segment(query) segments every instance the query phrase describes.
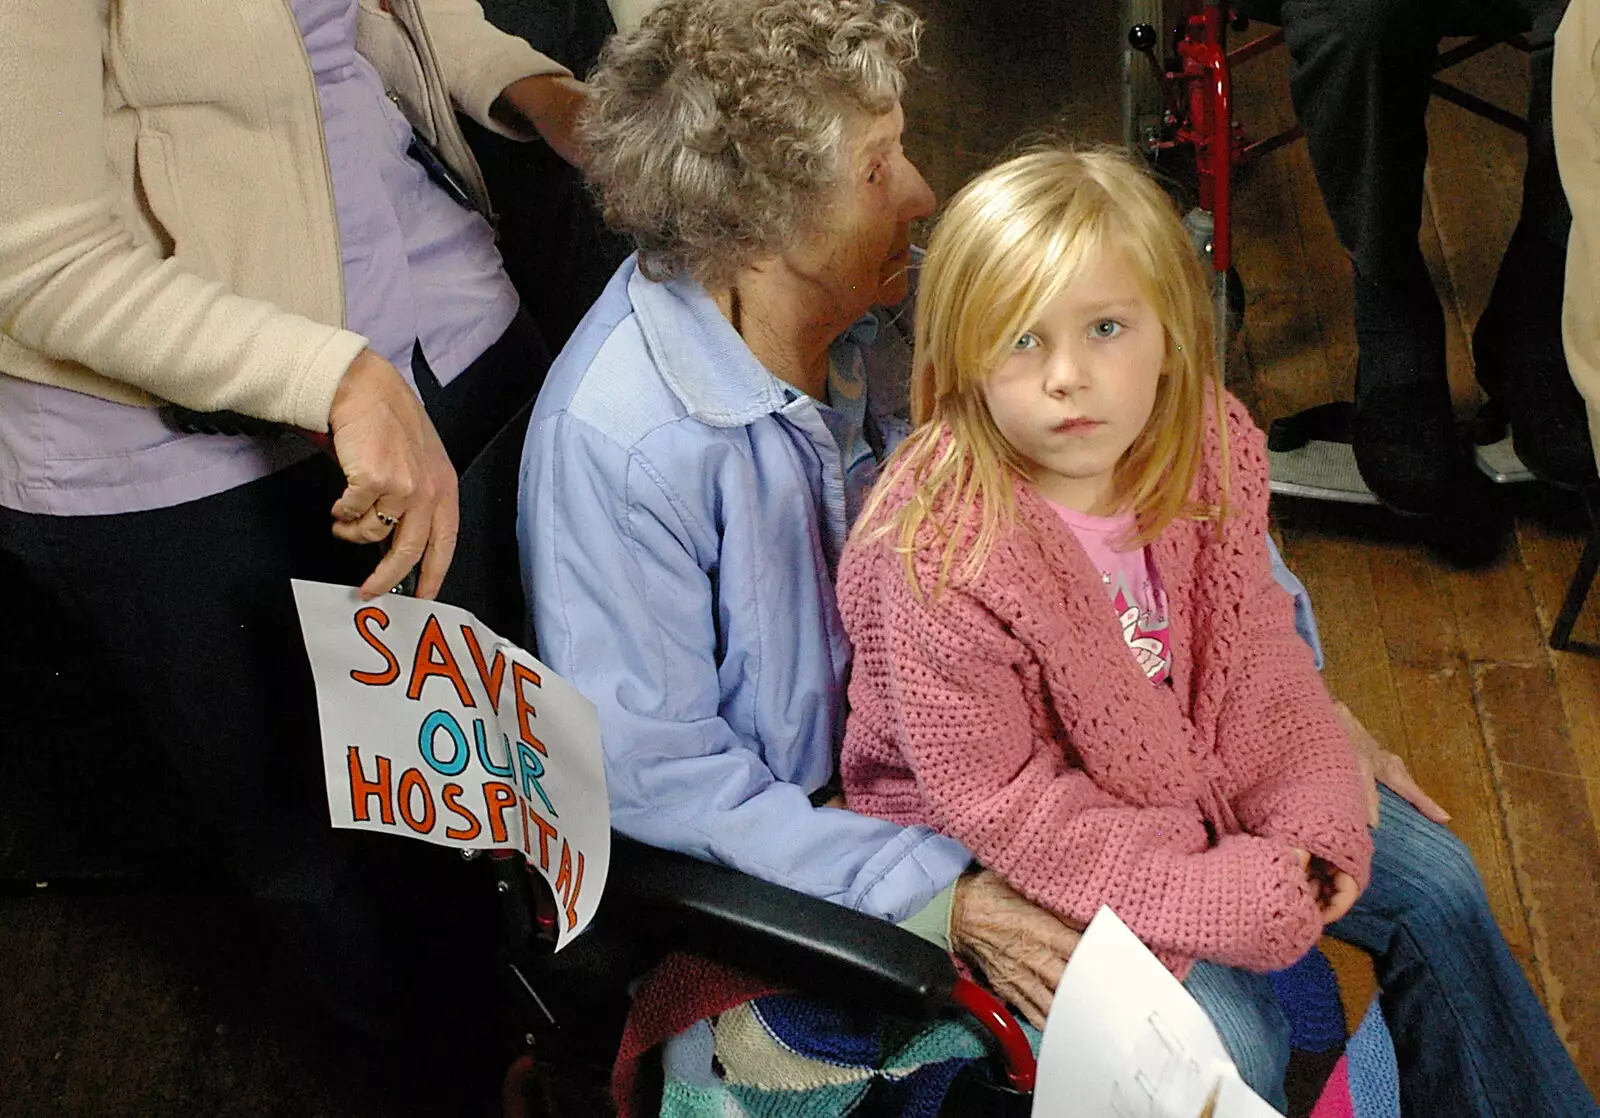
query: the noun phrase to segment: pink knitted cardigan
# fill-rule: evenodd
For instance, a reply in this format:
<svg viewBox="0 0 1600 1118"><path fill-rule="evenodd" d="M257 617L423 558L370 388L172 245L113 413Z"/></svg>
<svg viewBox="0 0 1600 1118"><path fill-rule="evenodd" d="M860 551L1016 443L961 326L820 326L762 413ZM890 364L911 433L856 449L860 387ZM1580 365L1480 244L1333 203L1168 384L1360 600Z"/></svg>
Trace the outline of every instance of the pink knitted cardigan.
<svg viewBox="0 0 1600 1118"><path fill-rule="evenodd" d="M1080 926L1108 904L1181 979L1195 958L1262 971L1288 966L1310 949L1322 932L1314 891L1289 848L1304 848L1367 883L1372 849L1354 757L1307 647L1294 630L1291 599L1272 579L1265 539L1268 489L1263 437L1231 395L1227 407L1233 475L1225 525L1178 519L1150 546L1169 601L1173 661L1170 686L1152 686L1128 650L1098 574L1061 518L1027 486L1018 486L1018 515L975 579L954 577L938 596L916 595L892 540L853 541L840 561L838 598L854 654L841 775L850 808L907 825L926 824L959 840L1030 899ZM1194 496L1215 504L1222 458L1214 429L1206 441ZM916 557L923 587L935 586L941 545L934 543ZM911 480L892 475L889 511L910 497ZM962 538L976 537L976 510Z"/></svg>

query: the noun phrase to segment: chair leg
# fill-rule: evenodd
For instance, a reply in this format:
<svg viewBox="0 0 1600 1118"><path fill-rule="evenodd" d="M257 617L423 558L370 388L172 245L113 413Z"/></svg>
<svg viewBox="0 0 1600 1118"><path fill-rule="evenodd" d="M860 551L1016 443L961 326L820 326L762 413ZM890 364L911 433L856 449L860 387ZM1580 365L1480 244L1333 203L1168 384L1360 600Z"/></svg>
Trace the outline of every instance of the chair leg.
<svg viewBox="0 0 1600 1118"><path fill-rule="evenodd" d="M1580 490L1580 497L1590 528L1590 536L1568 589L1561 611L1552 629L1549 642L1551 648L1561 651L1567 650L1572 629L1582 608L1600 567L1600 486L1591 485Z"/></svg>
<svg viewBox="0 0 1600 1118"><path fill-rule="evenodd" d="M1600 567L1600 529L1591 534L1569 587L1560 613L1553 627L1549 640L1550 647L1556 650L1566 651L1569 643L1571 632Z"/></svg>

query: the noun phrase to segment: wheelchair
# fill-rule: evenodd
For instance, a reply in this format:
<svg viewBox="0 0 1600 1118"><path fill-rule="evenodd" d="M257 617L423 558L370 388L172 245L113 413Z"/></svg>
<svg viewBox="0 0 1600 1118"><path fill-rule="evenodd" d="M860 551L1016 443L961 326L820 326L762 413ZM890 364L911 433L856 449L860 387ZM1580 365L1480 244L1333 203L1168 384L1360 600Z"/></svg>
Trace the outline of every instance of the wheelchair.
<svg viewBox="0 0 1600 1118"><path fill-rule="evenodd" d="M1238 173L1256 160L1304 136L1299 124L1253 139L1236 117L1232 71L1284 43L1284 30L1278 26L1230 47L1229 34L1251 30L1250 5L1219 0L1125 0L1127 27L1122 59L1123 141L1129 150L1158 166L1177 154L1192 158L1196 204L1184 220L1212 274L1219 368L1226 368L1227 342L1244 314L1244 287L1233 262L1234 194ZM1273 492L1287 495L1373 506L1379 502L1361 478L1348 442L1350 404L1336 401L1275 421L1268 435ZM1530 131L1527 119L1482 99L1438 75L1504 42L1526 54L1537 46L1525 34L1481 34L1438 54L1431 92L1524 137ZM1475 453L1479 469L1497 484L1532 480L1533 475L1515 456L1508 433L1479 444Z"/></svg>
<svg viewBox="0 0 1600 1118"><path fill-rule="evenodd" d="M708 956L763 983L850 1010L923 1022L964 1012L976 1020L990 1039L991 1067L969 1066L955 1079L939 1113L980 1118L1024 1118L1031 1110L1036 1064L1027 1036L1003 1001L957 970L949 955L932 944L883 921L713 863L640 844L614 833L609 878L595 922L560 955L552 955L556 917L554 901L542 880L528 871L519 855L494 853L492 863L509 930L504 972L522 1022L524 1051L508 1068L503 1086L506 1118L550 1118L594 1112L582 1102L563 1110L557 1080L574 1073L609 1080L628 1003L622 984L676 951ZM856 1114L892 1114L869 1092Z"/></svg>

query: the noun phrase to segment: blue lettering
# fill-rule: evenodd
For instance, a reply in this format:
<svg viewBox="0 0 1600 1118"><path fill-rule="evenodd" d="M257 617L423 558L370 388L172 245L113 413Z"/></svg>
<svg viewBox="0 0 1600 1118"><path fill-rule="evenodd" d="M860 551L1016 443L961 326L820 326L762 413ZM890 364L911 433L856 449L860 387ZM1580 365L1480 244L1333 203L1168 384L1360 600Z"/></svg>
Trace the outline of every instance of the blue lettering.
<svg viewBox="0 0 1600 1118"><path fill-rule="evenodd" d="M434 770L446 776L453 776L462 773L471 759L471 751L459 723L448 711L436 710L426 717L419 732L419 748L423 757ZM439 730L445 730L452 739L454 747L451 758L447 761L441 761L433 750Z"/></svg>
<svg viewBox="0 0 1600 1118"><path fill-rule="evenodd" d="M513 768L509 738L503 734L501 736L507 762L502 766L493 763L489 757L485 723L483 719L474 719L473 727L477 754L479 762L486 771L494 775L504 777L514 777L515 773Z"/></svg>
<svg viewBox="0 0 1600 1118"><path fill-rule="evenodd" d="M519 741L517 748L518 762L520 766L524 797L531 797L536 794L552 817L559 817L550 800L540 785L539 780L544 774L544 768L538 754L530 747Z"/></svg>

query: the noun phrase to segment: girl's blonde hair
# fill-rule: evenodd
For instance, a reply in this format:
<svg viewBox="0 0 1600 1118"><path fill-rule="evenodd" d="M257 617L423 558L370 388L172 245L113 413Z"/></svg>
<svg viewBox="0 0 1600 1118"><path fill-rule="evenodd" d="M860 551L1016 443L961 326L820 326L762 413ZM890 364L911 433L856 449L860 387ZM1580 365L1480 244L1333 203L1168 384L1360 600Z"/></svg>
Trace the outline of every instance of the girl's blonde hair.
<svg viewBox="0 0 1600 1118"><path fill-rule="evenodd" d="M981 174L953 197L928 245L918 287L912 385L912 419L917 428L896 453L858 520L857 532L869 538L891 537L919 591L915 559L919 534L929 527L944 547L936 590L948 581L959 548L967 546L960 576L974 578L1015 510L1015 479L1028 479L1031 466L1001 435L988 410L982 386L1052 301L1104 251L1120 251L1139 280L1167 335L1163 369L1149 421L1115 467L1112 490L1121 507L1135 514L1129 546L1147 545L1176 518L1220 519L1226 510L1227 441L1207 275L1171 200L1148 174L1118 150L1050 146L1029 151ZM1223 457L1222 489L1215 505L1200 505L1191 499L1207 423L1217 424ZM909 475L915 488L909 502L885 518L883 505ZM982 509L975 541L958 530L977 503Z"/></svg>

